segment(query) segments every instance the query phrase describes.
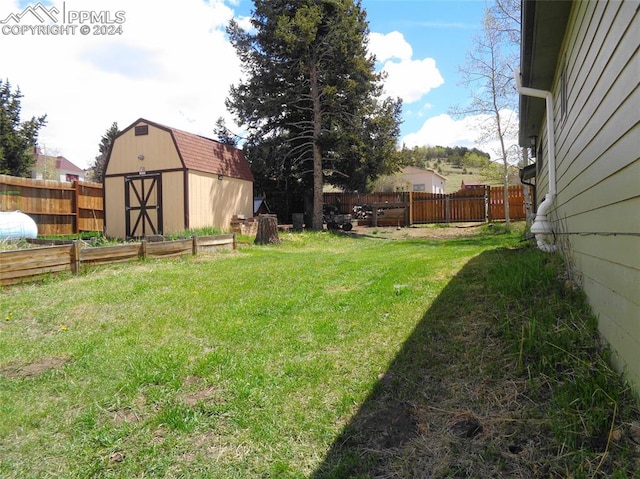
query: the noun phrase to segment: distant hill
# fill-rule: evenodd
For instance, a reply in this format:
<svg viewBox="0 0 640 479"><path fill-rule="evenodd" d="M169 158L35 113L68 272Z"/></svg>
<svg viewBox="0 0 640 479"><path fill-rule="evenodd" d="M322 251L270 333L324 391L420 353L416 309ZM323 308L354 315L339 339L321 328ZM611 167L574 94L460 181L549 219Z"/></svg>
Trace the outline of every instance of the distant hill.
<svg viewBox="0 0 640 479"><path fill-rule="evenodd" d="M405 166L411 165L434 170L446 177L445 193L452 193L460 190L463 180L465 185L476 184L495 186L503 186L502 164L491 161L489 154L475 148L471 149L464 147L446 147L436 146L434 147L416 147L412 149L404 149L400 152L401 164ZM510 173L510 184L519 184L518 169L512 166Z"/></svg>

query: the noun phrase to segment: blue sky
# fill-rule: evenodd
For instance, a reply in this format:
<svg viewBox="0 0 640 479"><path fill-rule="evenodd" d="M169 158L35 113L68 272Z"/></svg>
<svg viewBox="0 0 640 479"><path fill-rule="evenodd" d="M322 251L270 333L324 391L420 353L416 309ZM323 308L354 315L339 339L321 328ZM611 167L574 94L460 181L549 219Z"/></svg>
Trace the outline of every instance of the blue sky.
<svg viewBox="0 0 640 479"><path fill-rule="evenodd" d="M405 121L401 129L404 135L416 133L427 119L446 114L453 105L466 103L468 93L465 88L458 85L459 81L458 67L464 63L466 52L473 47L472 40L473 36L479 34L485 6L484 0L363 0L363 6L367 12L371 31L387 35L392 32L400 32L412 49L414 61L431 58L444 81L441 85L430 90L418 100L409 102L410 98L405 99L403 111ZM421 78L407 78L407 82L420 83ZM451 143L446 139L442 139L446 143ZM469 138L463 142L470 143Z"/></svg>
<svg viewBox="0 0 640 479"><path fill-rule="evenodd" d="M69 28L63 33L52 31L35 35L29 26L44 26L30 13L0 26L0 50L4 53L0 77L22 88L22 118L48 113L48 124L41 132L41 144L49 154L62 155L84 169L93 161L102 135L115 120L122 129L140 117L210 137L217 117L229 117L223 105L229 86L238 80L240 72L238 60L224 33L224 27L232 17L245 23L254 3L249 0L183 0L179 2L159 2L150 0L42 0L43 6ZM475 146L474 118L453 119L447 114L452 106L466 103L469 92L459 85L458 67L463 64L474 35L479 33L485 5L484 0L362 0L362 6L367 12L371 34L369 46L378 59L378 68L388 71L387 92L404 100L401 141L409 145ZM20 0L0 0L0 22L39 3ZM94 15L87 21L62 19L62 11L71 14Z"/></svg>

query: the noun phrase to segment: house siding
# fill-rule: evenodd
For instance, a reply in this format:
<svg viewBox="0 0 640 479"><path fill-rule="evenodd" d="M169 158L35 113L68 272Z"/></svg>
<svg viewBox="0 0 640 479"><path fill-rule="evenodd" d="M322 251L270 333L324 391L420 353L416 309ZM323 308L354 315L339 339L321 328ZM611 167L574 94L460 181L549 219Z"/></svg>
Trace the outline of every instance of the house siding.
<svg viewBox="0 0 640 479"><path fill-rule="evenodd" d="M617 2L575 1L572 9L553 84L557 167L557 194L554 213L556 233L569 248L568 253L599 323L600 332L616 353L615 364L626 373L640 395L640 113L640 51L637 33L640 29L640 10L638 2L628 0ZM542 199L548 187L545 126L540 132L544 150L542 170L537 178L538 198ZM566 111L562 116L560 96L563 68L567 79Z"/></svg>
<svg viewBox="0 0 640 479"><path fill-rule="evenodd" d="M415 189L413 185L424 185L424 192L431 193L445 193L445 188L446 178L443 177L430 170L426 170L414 167L406 167L400 175L401 181L405 182L405 187L407 191L421 191Z"/></svg>

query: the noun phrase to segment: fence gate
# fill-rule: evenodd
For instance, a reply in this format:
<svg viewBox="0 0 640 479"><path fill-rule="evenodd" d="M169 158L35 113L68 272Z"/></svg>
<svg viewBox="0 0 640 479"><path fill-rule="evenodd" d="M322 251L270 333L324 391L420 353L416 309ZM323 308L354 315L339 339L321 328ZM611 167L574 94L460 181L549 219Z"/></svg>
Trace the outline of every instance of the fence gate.
<svg viewBox="0 0 640 479"><path fill-rule="evenodd" d="M125 212L126 234L127 238L143 237L152 234L163 234L161 173L156 174L134 175L125 177Z"/></svg>

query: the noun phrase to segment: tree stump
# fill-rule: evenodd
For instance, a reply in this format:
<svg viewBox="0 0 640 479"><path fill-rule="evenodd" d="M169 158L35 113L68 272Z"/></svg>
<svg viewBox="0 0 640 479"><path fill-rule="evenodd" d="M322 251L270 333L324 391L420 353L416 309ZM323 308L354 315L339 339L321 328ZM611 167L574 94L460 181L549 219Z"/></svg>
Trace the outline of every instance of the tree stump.
<svg viewBox="0 0 640 479"><path fill-rule="evenodd" d="M278 234L278 224L276 215L271 215L266 214L258 216L258 225L257 234L254 243L263 245L268 244L280 244L280 240Z"/></svg>

